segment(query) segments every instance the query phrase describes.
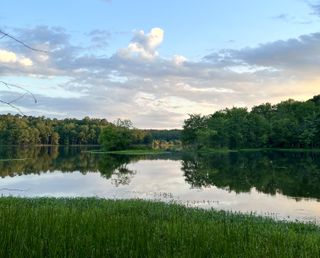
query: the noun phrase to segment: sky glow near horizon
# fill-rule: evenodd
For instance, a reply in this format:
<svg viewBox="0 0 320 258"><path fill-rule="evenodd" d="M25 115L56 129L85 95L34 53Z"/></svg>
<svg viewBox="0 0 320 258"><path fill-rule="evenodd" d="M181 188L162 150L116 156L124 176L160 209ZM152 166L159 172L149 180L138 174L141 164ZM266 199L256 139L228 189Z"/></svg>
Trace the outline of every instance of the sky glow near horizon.
<svg viewBox="0 0 320 258"><path fill-rule="evenodd" d="M0 29L37 48L50 51L48 55L27 49L7 38L0 39L0 80L21 85L34 93L39 101L35 104L27 97L17 103L26 115L41 115L60 118L71 117L81 118L85 116L104 118L112 121L118 118L131 119L137 128L179 128L189 113L209 114L226 107L239 106L251 107L266 102L276 103L289 98L304 100L320 93L320 1L289 0L264 2L248 0L238 1L234 0L218 1L203 0L195 1L170 0L155 1L93 0L47 1L33 0L27 1L5 0L0 11ZM0 99L9 100L17 96L16 90L0 87ZM16 112L6 106L0 106L0 113Z"/></svg>

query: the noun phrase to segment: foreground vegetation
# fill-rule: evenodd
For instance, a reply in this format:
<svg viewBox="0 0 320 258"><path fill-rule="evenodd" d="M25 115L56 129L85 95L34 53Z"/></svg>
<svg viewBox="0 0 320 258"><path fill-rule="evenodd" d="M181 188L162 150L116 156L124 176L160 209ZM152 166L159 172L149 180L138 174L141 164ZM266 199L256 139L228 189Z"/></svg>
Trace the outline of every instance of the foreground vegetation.
<svg viewBox="0 0 320 258"><path fill-rule="evenodd" d="M192 209L177 205L134 200L119 201L95 199L34 199L0 198L0 257L137 257L247 257L320 257L320 228L314 225L278 222L268 219L244 215L221 212Z"/></svg>

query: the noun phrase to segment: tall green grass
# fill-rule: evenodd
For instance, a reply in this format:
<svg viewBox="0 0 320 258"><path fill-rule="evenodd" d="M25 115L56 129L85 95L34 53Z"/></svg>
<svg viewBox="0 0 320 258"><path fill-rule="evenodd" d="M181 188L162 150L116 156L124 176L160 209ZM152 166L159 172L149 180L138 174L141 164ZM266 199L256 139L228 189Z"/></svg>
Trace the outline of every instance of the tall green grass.
<svg viewBox="0 0 320 258"><path fill-rule="evenodd" d="M187 208L177 205L135 200L118 201L95 199L58 199L48 198L32 199L12 198L0 198L0 257L10 258L29 257L176 257L197 257L245 257L320 257L320 230L318 226L295 223L276 222L270 219L238 214Z"/></svg>

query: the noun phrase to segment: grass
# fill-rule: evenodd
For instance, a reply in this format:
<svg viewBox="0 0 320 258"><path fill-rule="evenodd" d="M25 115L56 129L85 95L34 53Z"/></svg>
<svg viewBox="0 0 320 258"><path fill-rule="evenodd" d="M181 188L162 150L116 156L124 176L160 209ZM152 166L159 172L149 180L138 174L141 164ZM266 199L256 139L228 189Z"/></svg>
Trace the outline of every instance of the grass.
<svg viewBox="0 0 320 258"><path fill-rule="evenodd" d="M0 201L0 257L12 258L29 257L176 257L200 258L205 257L242 257L246 258L255 257L320 257L320 231L319 226L308 224L277 222L270 219L230 213L187 208L174 204L168 204L136 200L128 200L118 201L89 198L77 199L60 199L46 198L30 199L3 197Z"/></svg>
<svg viewBox="0 0 320 258"><path fill-rule="evenodd" d="M151 155L164 154L169 152L162 150L151 150L153 149L147 150L149 149L141 150L135 149L133 150L128 150L110 151L104 151L96 150L88 151L86 152L97 154L109 154L126 155Z"/></svg>

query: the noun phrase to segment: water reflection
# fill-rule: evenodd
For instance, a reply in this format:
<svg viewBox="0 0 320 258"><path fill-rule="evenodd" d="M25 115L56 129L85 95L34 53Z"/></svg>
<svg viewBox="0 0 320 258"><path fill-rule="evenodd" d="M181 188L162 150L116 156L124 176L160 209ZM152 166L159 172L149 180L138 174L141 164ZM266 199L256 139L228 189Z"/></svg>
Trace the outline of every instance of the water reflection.
<svg viewBox="0 0 320 258"><path fill-rule="evenodd" d="M0 195L9 195L33 197L38 196L72 197L77 196L96 196L106 198L137 198L168 201L174 201L198 207L222 209L243 212L256 212L263 215L274 216L283 219L297 219L303 221L320 221L320 183L320 153L251 152L207 155L169 154L153 156L117 156L93 154L86 152L91 149L87 147L78 148L74 147L5 148L0 147Z"/></svg>
<svg viewBox="0 0 320 258"><path fill-rule="evenodd" d="M99 172L101 176L107 179L113 178L113 182L117 186L121 184L130 184L130 179L136 172L128 169L127 165L134 161L128 157L130 156L116 156L102 155L95 155L88 153L89 148L85 147L80 148L76 147L66 147L50 146L52 147L22 148L8 147L0 150L0 176L3 178L8 176L12 177L20 175L37 174L39 175L43 173L59 171L62 172L79 172L84 175L90 172Z"/></svg>
<svg viewBox="0 0 320 258"><path fill-rule="evenodd" d="M185 180L194 187L204 187L213 186L238 193L245 192L249 192L254 187L257 191L273 195L280 193L287 196L294 197L298 200L301 198L320 198L320 153L272 152L249 152L247 153L233 153L225 154L205 155L185 158L182 162L182 169L184 172Z"/></svg>
<svg viewBox="0 0 320 258"><path fill-rule="evenodd" d="M130 165L142 160L177 160L181 162L181 169L183 173L183 179L193 188L206 188L214 186L218 188L237 193L248 193L253 189L263 193L274 195L278 193L298 199L305 198L320 199L320 153L292 152L251 152L205 155L170 154L154 156L129 156L121 155L117 156L93 154L89 153L90 148L86 147L79 148L71 147L55 147L21 148L9 147L0 149L0 174L2 178L21 175L38 174L54 172L79 172L84 175L90 172L96 172L116 186L128 185L139 171L132 169Z"/></svg>

